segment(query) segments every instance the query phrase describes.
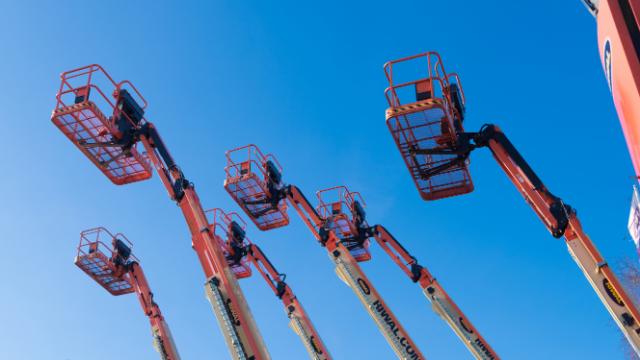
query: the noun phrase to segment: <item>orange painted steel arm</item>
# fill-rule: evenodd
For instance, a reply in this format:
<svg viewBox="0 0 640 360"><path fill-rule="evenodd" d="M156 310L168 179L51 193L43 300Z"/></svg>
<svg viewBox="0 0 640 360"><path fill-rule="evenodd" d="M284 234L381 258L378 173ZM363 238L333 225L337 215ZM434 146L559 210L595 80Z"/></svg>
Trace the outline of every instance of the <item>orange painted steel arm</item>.
<svg viewBox="0 0 640 360"><path fill-rule="evenodd" d="M313 232L315 237L320 241L320 236L317 229L322 228L324 222L310 202L297 186L293 185L289 185L286 189L286 197L289 201L308 228Z"/></svg>
<svg viewBox="0 0 640 360"><path fill-rule="evenodd" d="M315 360L328 360L332 359L327 347L323 342L320 336L299 300L295 295L290 287L285 281L285 276L279 273L259 247L254 244L250 244L248 250L249 261L251 261L277 297L282 301L286 312L291 321L290 325L294 330L303 340L305 346L311 358Z"/></svg>
<svg viewBox="0 0 640 360"><path fill-rule="evenodd" d="M192 246L197 253L204 271L208 278L207 285L207 295L213 307L228 346L234 359L270 359L269 355L236 278L229 268L221 248L217 245L194 187L184 176L169 154L154 126L148 122L149 127L141 137L142 143L157 171L171 198L176 201L182 211L192 236Z"/></svg>
<svg viewBox="0 0 640 360"><path fill-rule="evenodd" d="M154 339L154 343L163 360L179 360L180 358L169 328L161 312L159 307L154 301L152 292L142 269L137 262L132 262L129 266L128 270L131 276L133 285L145 315L149 318L152 328L152 334Z"/></svg>
<svg viewBox="0 0 640 360"><path fill-rule="evenodd" d="M413 256L392 236L388 230L381 225L375 225L373 228L373 235L376 241L391 258L413 282L418 283L423 290L424 294L431 302L435 311L444 319L466 345L472 353L478 359L500 359L497 354L474 326L469 319L459 308L439 283L426 268L418 264L417 259Z"/></svg>
<svg viewBox="0 0 640 360"><path fill-rule="evenodd" d="M576 211L550 192L533 171L500 129L494 125L485 125L479 133L473 135L477 146L488 146L497 161L522 195L554 236L558 238L564 236L570 253L585 275L609 312L636 352L640 351L640 314L636 306L592 241L584 232L578 219Z"/></svg>

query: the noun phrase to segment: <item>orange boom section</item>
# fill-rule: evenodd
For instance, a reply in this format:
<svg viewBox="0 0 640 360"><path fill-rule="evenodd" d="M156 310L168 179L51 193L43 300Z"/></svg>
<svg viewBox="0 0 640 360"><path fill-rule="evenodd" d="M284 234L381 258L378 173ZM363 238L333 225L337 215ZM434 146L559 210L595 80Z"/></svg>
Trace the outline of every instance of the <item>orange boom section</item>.
<svg viewBox="0 0 640 360"><path fill-rule="evenodd" d="M462 130L465 98L458 76L454 73L446 74L440 55L434 52L425 53L388 62L383 66L389 85L385 92L389 107L386 112L386 121L389 129L422 198L426 200L433 200L467 193L474 190L465 158L449 149L456 140L456 133Z"/></svg>
<svg viewBox="0 0 640 360"><path fill-rule="evenodd" d="M126 81L117 84L102 67L94 64L66 72L61 75L61 84L56 97L57 103L50 120L114 183L120 185L147 179L152 176L152 167L146 156L138 151L136 144L131 141L132 129L144 122L142 115L147 103L132 84ZM138 109L123 109L123 97L136 98L144 104ZM108 89L113 90L113 94L104 94Z"/></svg>

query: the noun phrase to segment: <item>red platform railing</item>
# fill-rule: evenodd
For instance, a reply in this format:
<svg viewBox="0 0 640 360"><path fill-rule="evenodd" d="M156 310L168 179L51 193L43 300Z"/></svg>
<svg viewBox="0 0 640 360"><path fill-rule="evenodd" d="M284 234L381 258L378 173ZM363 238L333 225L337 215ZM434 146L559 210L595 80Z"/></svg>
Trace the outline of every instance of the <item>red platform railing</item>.
<svg viewBox="0 0 640 360"><path fill-rule="evenodd" d="M251 144L225 152L226 154L227 164L225 168L226 177L224 183L225 189L234 199L250 216L252 220L259 229L266 230L284 226L289 223L289 217L287 213L287 206L285 201L275 202L270 202L271 194L267 186L267 165L269 161L281 175L282 169L276 158L269 154L264 155L255 145Z"/></svg>
<svg viewBox="0 0 640 360"><path fill-rule="evenodd" d="M459 109L454 106L452 96L454 87L460 104L464 105L464 93L457 74L447 74L442 63L440 56L433 51L388 62L384 66L385 74L390 85L384 92L390 107L386 111L387 126L423 199L431 200L468 193L474 189L468 169L466 158L449 150L455 149L458 134L462 132L462 115ZM399 73L411 76L411 80L397 80ZM402 70L397 69L402 65Z"/></svg>
<svg viewBox="0 0 640 360"><path fill-rule="evenodd" d="M65 72L61 74L61 84L56 97L56 106L52 114L51 120L114 184L121 185L150 178L152 174L152 169L146 154L142 154L137 148L137 144L122 144L124 135L116 124L115 119L123 119L128 122L134 127L138 127L144 124L144 120L137 124L124 113L117 108L118 98L124 89L140 104L143 110L147 105L146 101L132 83L126 80L118 83L99 65L94 64Z"/></svg>
<svg viewBox="0 0 640 360"><path fill-rule="evenodd" d="M77 254L74 263L88 275L110 293L116 296L134 292L133 284L128 272L124 272L115 265L112 260L113 252L111 243L115 239L123 241L127 246L132 247L131 242L123 235L119 233L114 235L106 229L102 227L86 230L81 233L80 240L77 250ZM139 261L132 254L130 258L133 261Z"/></svg>
<svg viewBox="0 0 640 360"><path fill-rule="evenodd" d="M236 212L226 213L221 208L214 208L205 211L212 232L219 245L223 248L223 252L231 269L238 279L250 277L252 273L249 261L246 256L241 256L235 257L235 253L230 242L232 241L231 228L233 222L240 226L246 232L246 223ZM245 236L243 243L237 246L245 248L252 242Z"/></svg>
<svg viewBox="0 0 640 360"><path fill-rule="evenodd" d="M368 238L361 243L354 241L349 241L349 239L356 240L359 235L359 230L355 226L353 209L356 201L362 206L365 206L364 200L358 192L350 192L346 186L337 186L330 188L321 190L316 193L319 203L316 210L322 219L329 220L325 222L334 233L342 240L344 240L347 248L358 262L367 261L371 259L371 255L369 251L370 242Z"/></svg>

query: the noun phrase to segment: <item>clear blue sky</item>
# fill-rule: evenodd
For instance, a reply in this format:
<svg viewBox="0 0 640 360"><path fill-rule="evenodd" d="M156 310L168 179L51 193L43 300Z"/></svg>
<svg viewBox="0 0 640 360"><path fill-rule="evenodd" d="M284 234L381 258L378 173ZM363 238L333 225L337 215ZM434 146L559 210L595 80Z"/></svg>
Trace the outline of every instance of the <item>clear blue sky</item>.
<svg viewBox="0 0 640 360"><path fill-rule="evenodd" d="M382 223L428 267L504 359L611 359L625 356L620 333L560 241L552 238L486 151L474 154L472 168L477 190L470 195L431 203L421 202L384 123L386 81L381 68L384 61L428 50L440 51L448 69L461 74L468 98L468 129L476 129L486 122L499 123L553 191L579 210L585 228L614 267L635 254L626 230L633 171L598 58L594 21L578 1L456 1L318 2L210 1L193 2L71 1L0 1L0 96L1 233L0 359L155 359L147 322L134 296L112 298L72 264L80 230L100 225L129 235L185 359L225 359L228 354L203 290L204 279L178 208L168 198L158 179L123 187L112 186L49 121L60 72L89 63L102 63L117 79L131 79L149 100L148 118L155 123L190 180L194 181L205 206L239 210L222 188L225 150L252 142L277 155L285 168L285 180L298 185L309 195L322 188L343 184L361 192L367 201L370 223ZM296 217L290 227L266 233L250 226L249 235L288 277L336 359L393 359L393 354L351 291L335 276L326 255ZM471 358L450 329L433 312L421 292L374 246L374 260L363 267L427 356L433 359ZM305 359L304 349L288 326L283 308L258 277L241 282L274 359Z"/></svg>

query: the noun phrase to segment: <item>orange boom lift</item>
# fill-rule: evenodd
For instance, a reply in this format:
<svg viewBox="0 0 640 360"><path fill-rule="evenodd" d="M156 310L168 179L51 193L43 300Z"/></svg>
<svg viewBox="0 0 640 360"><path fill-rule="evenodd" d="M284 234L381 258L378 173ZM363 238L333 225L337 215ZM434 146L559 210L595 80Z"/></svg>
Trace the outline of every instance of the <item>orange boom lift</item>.
<svg viewBox="0 0 640 360"><path fill-rule="evenodd" d="M470 152L477 148L488 147L499 164L554 237L559 238L564 236L569 251L616 322L637 353L640 348L640 313L617 278L591 240L584 232L574 209L550 192L497 125L484 125L478 133L464 132L462 125L464 117L464 97L458 76L445 73L439 54L430 52L389 62L384 67L390 85L385 92L390 106L386 112L387 124L423 199L432 200L467 193L473 190L467 165ZM399 83L395 81L394 68L401 64L407 69L406 64L415 67L415 61L424 65L420 69L429 69L422 79Z"/></svg>
<svg viewBox="0 0 640 360"><path fill-rule="evenodd" d="M332 230L353 253L360 254L355 257L371 259L368 249L370 240L374 239L393 261L398 265L411 281L418 284L427 298L431 303L434 310L455 332L475 358L488 360L499 359L499 357L446 292L432 274L423 266L419 264L417 259L407 251L405 247L383 226L378 224L370 226L366 220L365 203L360 193L349 191L344 185L333 188L322 190L317 193L319 203L318 212Z"/></svg>
<svg viewBox="0 0 640 360"><path fill-rule="evenodd" d="M425 358L365 275L358 262L369 260L370 256L366 246L343 241L336 232L329 218L322 217L295 185L285 185L282 181L282 168L272 155L265 155L254 145L248 145L227 152L225 188L260 230L269 230L290 224L287 212L287 199L322 246L326 248L339 276L356 294L376 323L378 327L400 359L416 360Z"/></svg>
<svg viewBox="0 0 640 360"><path fill-rule="evenodd" d="M286 275L277 271L277 270L259 247L251 242L246 235L246 224L236 212L225 213L219 208L206 211L210 219L210 229L220 246L224 251L225 257L236 277L240 279L252 276L251 264L255 267L271 289L282 302L290 322L290 326L301 339L311 359L316 360L331 360L330 354L297 297L285 281Z"/></svg>
<svg viewBox="0 0 640 360"><path fill-rule="evenodd" d="M120 234L113 235L106 229L99 227L81 232L77 255L75 259L75 264L111 294L117 296L136 292L144 313L150 320L154 345L162 360L180 360L179 355L168 326L164 319L159 307L155 302L153 294L138 260L132 253L132 245L124 235ZM104 241L109 241L110 245L105 244Z"/></svg>
<svg viewBox="0 0 640 360"><path fill-rule="evenodd" d="M57 101L51 120L113 183L120 185L147 179L152 175L152 164L156 169L170 197L180 207L192 236L192 246L197 254L206 277L205 289L233 359L261 360L270 358L233 271L229 267L223 251L214 238L194 186L184 175L170 154L155 126L143 117L147 103L130 81L115 82L99 65L90 65L62 73L60 88L56 97ZM146 152L142 154L140 143Z"/></svg>

